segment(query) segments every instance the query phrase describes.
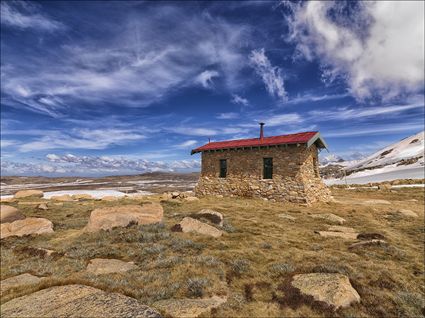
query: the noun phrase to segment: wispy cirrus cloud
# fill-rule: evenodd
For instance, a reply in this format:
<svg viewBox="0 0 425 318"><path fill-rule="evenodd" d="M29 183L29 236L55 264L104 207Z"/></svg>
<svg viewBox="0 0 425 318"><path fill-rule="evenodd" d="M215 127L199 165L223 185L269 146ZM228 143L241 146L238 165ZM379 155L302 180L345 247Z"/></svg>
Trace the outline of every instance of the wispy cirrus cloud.
<svg viewBox="0 0 425 318"><path fill-rule="evenodd" d="M66 27L61 23L41 12L36 4L32 2L20 1L2 1L0 7L1 23L7 26L23 29L34 29L51 32L63 29Z"/></svg>
<svg viewBox="0 0 425 318"><path fill-rule="evenodd" d="M369 1L355 3L351 2L325 1L310 1L300 3L286 2L292 13L286 17L290 31L289 38L296 45L299 55L311 60L317 58L323 66L325 79L331 81L337 78L343 79L348 85L352 94L359 99L369 98L375 96L387 101L402 94L415 93L423 89L424 79L424 2L420 1Z"/></svg>
<svg viewBox="0 0 425 318"><path fill-rule="evenodd" d="M23 142L17 142L15 141L17 149L21 152L42 151L52 149L81 149L94 150L105 149L113 145L119 145L128 144L132 142L139 141L145 138L145 136L137 131L129 129L117 129L112 128L108 129L74 129L69 132L65 132L56 130L42 130L33 132L31 131L26 132L24 131L19 132L15 131L6 132L6 134L16 134L25 135L26 133L30 136L35 136L31 140Z"/></svg>
<svg viewBox="0 0 425 318"><path fill-rule="evenodd" d="M233 94L232 97L231 102L234 104L245 106L248 106L249 104L249 103L248 99L242 97L236 94Z"/></svg>
<svg viewBox="0 0 425 318"><path fill-rule="evenodd" d="M284 85L284 81L279 67L273 66L268 58L265 54L265 49L263 48L258 50L253 50L250 55L250 62L256 72L262 79L267 90L270 95L279 99L282 101L287 101L287 94Z"/></svg>
<svg viewBox="0 0 425 318"><path fill-rule="evenodd" d="M235 119L239 117L239 114L235 112L228 112L226 113L221 113L216 116L217 119L225 119L229 120L231 119Z"/></svg>
<svg viewBox="0 0 425 318"><path fill-rule="evenodd" d="M145 107L159 101L177 90L200 84L207 88L211 86L213 80L220 74L220 87L231 90L240 87L243 80L239 72L248 65L244 49L250 38L250 28L244 25L240 25L213 18L209 15L197 15L185 23L178 23L186 18L186 11L172 5L166 8L154 6L148 10L128 15L119 26L110 21L105 33L106 39L93 38L89 40L74 38L69 39L66 44L57 47L54 54L46 48L45 54L32 55L30 61L22 60L15 64L13 56L4 56L2 60L2 104L20 109L24 108L55 117L65 116L70 110L70 105L78 103L83 104L93 111L100 104L105 105L118 104L122 107ZM158 34L164 27L169 31ZM208 69L209 65L215 65L215 70Z"/></svg>

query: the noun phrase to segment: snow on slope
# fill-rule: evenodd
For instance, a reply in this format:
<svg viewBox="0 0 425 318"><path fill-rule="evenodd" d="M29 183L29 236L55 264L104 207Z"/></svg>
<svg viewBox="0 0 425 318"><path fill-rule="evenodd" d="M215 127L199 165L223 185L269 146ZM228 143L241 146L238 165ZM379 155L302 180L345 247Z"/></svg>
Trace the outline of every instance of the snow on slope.
<svg viewBox="0 0 425 318"><path fill-rule="evenodd" d="M367 168L380 167L391 165L404 160L421 157L415 162L408 165L411 167L420 167L424 165L424 137L425 133L423 130L422 132L404 139L385 148L377 152L355 164L351 165L346 168L347 171L356 171Z"/></svg>

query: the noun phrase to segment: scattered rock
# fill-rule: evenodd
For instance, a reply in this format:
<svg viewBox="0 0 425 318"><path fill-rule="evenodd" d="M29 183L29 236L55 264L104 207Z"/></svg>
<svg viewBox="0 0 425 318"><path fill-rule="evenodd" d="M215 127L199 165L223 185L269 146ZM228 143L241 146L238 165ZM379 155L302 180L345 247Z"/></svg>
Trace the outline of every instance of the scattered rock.
<svg viewBox="0 0 425 318"><path fill-rule="evenodd" d="M310 218L311 217L315 219L322 219L333 223L344 224L346 220L343 218L331 213L324 213L322 214L310 214Z"/></svg>
<svg viewBox="0 0 425 318"><path fill-rule="evenodd" d="M204 315L210 316L211 310L217 308L221 305L227 301L227 297L214 296L210 298L198 299L171 299L161 300L154 303L153 307L157 308L166 316L177 318L181 317L188 318L195 318Z"/></svg>
<svg viewBox="0 0 425 318"><path fill-rule="evenodd" d="M385 238L384 235L383 235L379 233L360 233L357 238L361 240L366 240L379 239L383 239Z"/></svg>
<svg viewBox="0 0 425 318"><path fill-rule="evenodd" d="M413 212L412 210L404 209L399 209L397 212L403 215L403 216L416 218L418 217L417 213Z"/></svg>
<svg viewBox="0 0 425 318"><path fill-rule="evenodd" d="M324 231L315 231L315 233L316 233L323 237L338 237L346 239L354 240L358 238L357 237L358 233L342 232Z"/></svg>
<svg viewBox="0 0 425 318"><path fill-rule="evenodd" d="M131 223L140 224L148 224L161 222L163 215L163 207L158 203L147 203L142 206L138 205L128 205L113 207L98 208L92 211L87 225L85 229L90 232L111 229L115 227L125 227Z"/></svg>
<svg viewBox="0 0 425 318"><path fill-rule="evenodd" d="M1 205L0 208L0 223L9 223L17 220L21 220L25 218L25 216L21 213L20 213L18 209L14 207L6 205Z"/></svg>
<svg viewBox="0 0 425 318"><path fill-rule="evenodd" d="M221 226L223 226L224 219L223 215L219 212L209 209L202 209L202 210L195 214L190 215L194 218L204 218L208 220L214 224Z"/></svg>
<svg viewBox="0 0 425 318"><path fill-rule="evenodd" d="M21 198L34 197L42 198L43 196L43 191L37 190L22 190L15 193L14 198L19 199Z"/></svg>
<svg viewBox="0 0 425 318"><path fill-rule="evenodd" d="M363 241L355 243L349 246L349 249L353 249L366 247L371 246L385 246L389 244L386 241L378 239L373 239L371 240Z"/></svg>
<svg viewBox="0 0 425 318"><path fill-rule="evenodd" d="M280 214L277 216L280 218L287 219L291 221L295 221L296 219L296 218L288 214L284 213Z"/></svg>
<svg viewBox="0 0 425 318"><path fill-rule="evenodd" d="M406 202L418 202L418 200L414 199L408 199L410 200L406 200Z"/></svg>
<svg viewBox="0 0 425 318"><path fill-rule="evenodd" d="M82 285L66 285L52 287L38 291L29 295L13 299L3 304L1 308L2 317L14 317L18 316L23 317L131 317L158 318L162 317L157 311L145 305L141 304L138 300L116 293L108 293L96 288Z"/></svg>
<svg viewBox="0 0 425 318"><path fill-rule="evenodd" d="M34 276L28 273L25 273L20 275L8 278L1 281L0 286L0 293L1 295L11 289L21 286L33 285L38 283L42 280L41 279L40 277ZM2 315L3 317L3 312Z"/></svg>
<svg viewBox="0 0 425 318"><path fill-rule="evenodd" d="M390 190L392 187L392 185L388 183L382 183L384 184L380 184L376 187L378 187L378 190Z"/></svg>
<svg viewBox="0 0 425 318"><path fill-rule="evenodd" d="M18 220L11 223L5 223L1 224L1 239L11 236L21 236L33 234L37 234L52 233L53 231L53 226L52 222L47 219L43 218L35 218L32 217L21 220Z"/></svg>
<svg viewBox="0 0 425 318"><path fill-rule="evenodd" d="M105 196L100 199L103 201L107 201L109 202L114 201L118 201L119 199L118 197L112 196Z"/></svg>
<svg viewBox="0 0 425 318"><path fill-rule="evenodd" d="M83 200L92 200L94 199L91 195L87 194L76 194L72 195L72 198L76 200L82 201Z"/></svg>
<svg viewBox="0 0 425 318"><path fill-rule="evenodd" d="M172 192L171 194L171 197L172 199L176 199L180 196L180 192L174 191L176 192Z"/></svg>
<svg viewBox="0 0 425 318"><path fill-rule="evenodd" d="M65 194L63 195L52 196L50 199L53 201L66 202L70 202L75 200L70 196L71 195Z"/></svg>
<svg viewBox="0 0 425 318"><path fill-rule="evenodd" d="M182 232L186 233L191 232L207 235L214 237L219 237L222 235L222 231L221 231L214 227L205 223L199 221L190 217L185 217L179 224L182 231Z"/></svg>
<svg viewBox="0 0 425 318"><path fill-rule="evenodd" d="M363 204L368 205L373 205L378 204L385 205L389 205L392 203L386 200L378 199L372 199L370 200L363 201Z"/></svg>
<svg viewBox="0 0 425 318"><path fill-rule="evenodd" d="M103 274L116 273L121 273L126 272L130 270L136 269L138 267L132 262L126 262L116 259L103 259L97 258L91 260L87 267L87 271L97 275Z"/></svg>
<svg viewBox="0 0 425 318"><path fill-rule="evenodd" d="M360 296L350 283L348 277L342 274L336 273L312 273L310 274L301 274L293 276L292 286L299 289L302 294L313 296L316 301L321 301L337 309L341 307L348 307L351 303L360 301Z"/></svg>
<svg viewBox="0 0 425 318"><path fill-rule="evenodd" d="M46 203L41 203L37 208L41 210L48 210L48 207Z"/></svg>
<svg viewBox="0 0 425 318"><path fill-rule="evenodd" d="M12 195L11 197L0 197L0 202L5 203L10 203L15 201L15 199Z"/></svg>
<svg viewBox="0 0 425 318"><path fill-rule="evenodd" d="M341 226L330 226L328 229L328 231L339 232L350 233L354 233L357 231L354 228Z"/></svg>

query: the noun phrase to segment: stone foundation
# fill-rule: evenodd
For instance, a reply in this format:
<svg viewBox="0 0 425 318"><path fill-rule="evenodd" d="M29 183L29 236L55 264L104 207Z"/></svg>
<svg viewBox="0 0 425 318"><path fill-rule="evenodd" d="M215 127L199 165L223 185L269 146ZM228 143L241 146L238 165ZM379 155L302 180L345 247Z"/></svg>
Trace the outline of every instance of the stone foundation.
<svg viewBox="0 0 425 318"><path fill-rule="evenodd" d="M330 191L323 183L319 175L317 155L317 149L314 144L309 148L294 145L283 147L277 147L265 149L252 149L228 150L217 152L203 152L202 157L202 173L195 190L196 196L213 195L234 196L260 198L265 198L276 201L309 204L320 201L326 202L331 200ZM262 179L262 165L265 157L273 157L273 179ZM226 178L219 178L219 159L228 159L228 173Z"/></svg>

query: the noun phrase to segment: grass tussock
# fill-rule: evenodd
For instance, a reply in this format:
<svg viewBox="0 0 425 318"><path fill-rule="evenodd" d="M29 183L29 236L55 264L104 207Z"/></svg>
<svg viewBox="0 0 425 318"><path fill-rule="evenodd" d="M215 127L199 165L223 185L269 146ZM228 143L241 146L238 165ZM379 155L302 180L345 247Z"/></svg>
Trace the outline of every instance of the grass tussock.
<svg viewBox="0 0 425 318"><path fill-rule="evenodd" d="M48 218L53 222L55 232L47 235L8 238L1 241L1 279L25 273L46 277L38 284L12 289L2 294L1 302L52 286L71 284L83 284L133 297L148 305L158 300L174 298L201 298L215 295L227 296L227 302L210 313L217 317L275 316L294 317L330 317L334 316L349 317L410 317L423 315L425 288L423 280L424 270L424 196L423 189L403 188L395 192L334 188L333 194L337 202L309 207L250 199L206 197L197 202L161 201L164 208L164 220L161 224L141 225L132 224L127 227L92 233L83 232L91 211L98 207L127 204L143 204L126 199L114 202L91 201L65 202L62 206L49 204L49 210L38 210L35 205L20 205L11 202L27 216ZM311 272L340 273L348 276L353 286L361 295L361 303L336 311L300 293L290 285L293 274ZM322 220L309 217L314 213L333 213L345 219L345 226L353 227L360 235L358 240L383 239L388 244L349 249L353 242L337 238L321 238L313 232L327 229L331 225ZM224 224L220 227L215 219L200 217L204 221L224 231L223 237L215 238L172 230L185 216L193 216L202 209L207 208L218 211L224 215ZM111 258L135 262L137 269L121 274L95 275L86 272L87 263L94 258ZM418 213L419 218L405 218L396 213L401 207ZM370 199L382 199L391 201L391 205L366 205L361 202ZM295 221L278 218L283 213L296 217ZM54 254L47 256L41 249L55 250Z"/></svg>

